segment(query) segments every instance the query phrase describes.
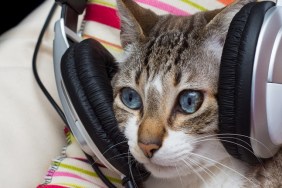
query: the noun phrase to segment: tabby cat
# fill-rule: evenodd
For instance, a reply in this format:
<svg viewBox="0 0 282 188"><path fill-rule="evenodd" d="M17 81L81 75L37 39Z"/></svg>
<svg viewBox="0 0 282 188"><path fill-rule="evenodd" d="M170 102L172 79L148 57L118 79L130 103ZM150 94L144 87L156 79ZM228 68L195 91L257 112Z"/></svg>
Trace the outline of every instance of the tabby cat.
<svg viewBox="0 0 282 188"><path fill-rule="evenodd" d="M161 188L167 187L171 188L188 187L198 188L203 187L224 187L228 188L235 187L282 187L282 156L280 151L273 159L256 166L251 166L230 156L226 151L217 136L218 130L218 117L217 88L221 55L229 25L233 17L242 6L255 0L241 0L221 9L197 13L191 16L157 15L150 10L141 7L132 0L117 0L118 9L121 20L121 41L125 52L123 57L120 61L119 70L113 79L112 84L114 91L114 111L122 131L126 136L131 153L138 162L142 163L151 174L150 178L145 182L144 187Z"/></svg>

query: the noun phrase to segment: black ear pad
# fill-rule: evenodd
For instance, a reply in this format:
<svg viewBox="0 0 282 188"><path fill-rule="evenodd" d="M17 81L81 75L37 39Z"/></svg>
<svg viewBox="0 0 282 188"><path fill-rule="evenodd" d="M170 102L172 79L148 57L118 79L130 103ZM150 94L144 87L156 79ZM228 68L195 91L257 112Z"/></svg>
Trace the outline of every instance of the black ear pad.
<svg viewBox="0 0 282 188"><path fill-rule="evenodd" d="M251 97L252 79L253 65L257 42L266 11L275 5L273 2L261 2L257 3L250 3L246 5L236 14L231 23L230 26L225 43L222 56L220 69L218 95L219 113L219 127L221 140L226 149L232 156L252 164L259 162L259 159L253 153L250 142L251 106Z"/></svg>
<svg viewBox="0 0 282 188"><path fill-rule="evenodd" d="M148 173L143 169L141 165L133 161L129 167L128 146L123 135L118 128L118 125L113 112L113 95L110 81L117 70L117 66L112 55L98 42L92 39L87 39L70 47L62 57L61 67L63 80L68 93L74 107L78 115L89 135L105 158L118 170L128 177L132 175L137 182L142 180L148 176Z"/></svg>

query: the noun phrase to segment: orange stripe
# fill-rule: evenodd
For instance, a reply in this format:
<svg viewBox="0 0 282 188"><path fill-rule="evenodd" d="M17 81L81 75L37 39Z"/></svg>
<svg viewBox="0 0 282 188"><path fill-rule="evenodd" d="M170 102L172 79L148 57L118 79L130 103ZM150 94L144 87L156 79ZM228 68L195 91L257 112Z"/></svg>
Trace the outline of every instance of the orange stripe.
<svg viewBox="0 0 282 188"><path fill-rule="evenodd" d="M220 2L224 4L225 5L231 4L231 3L235 1L233 0L217 0Z"/></svg>

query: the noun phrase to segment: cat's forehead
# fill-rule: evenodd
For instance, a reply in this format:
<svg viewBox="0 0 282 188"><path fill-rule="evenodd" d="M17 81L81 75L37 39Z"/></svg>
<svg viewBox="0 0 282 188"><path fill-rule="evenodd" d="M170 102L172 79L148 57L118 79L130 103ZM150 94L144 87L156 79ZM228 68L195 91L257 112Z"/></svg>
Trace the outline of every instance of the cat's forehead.
<svg viewBox="0 0 282 188"><path fill-rule="evenodd" d="M194 37L195 35L195 31L189 32L181 31L178 30L174 31L170 31L163 33L158 36L153 37L145 44L140 46L143 49L140 54L142 56L146 56L148 60L155 61L150 63L156 63L156 60L161 59L163 60L160 63L168 62L176 65L182 62L181 60L181 56L185 56L186 61L187 60L191 59L193 55L196 55L198 51L195 49L200 49L202 45L200 39L196 37ZM143 62L146 64L149 62Z"/></svg>
<svg viewBox="0 0 282 188"><path fill-rule="evenodd" d="M123 81L133 80L137 81L144 78L143 82L147 82L154 81L156 77L165 78L161 80L172 80L177 83L181 81L186 82L190 82L196 84L200 83L209 87L216 85L218 77L218 72L221 53L222 45L217 42L219 40L214 40L212 36L209 38L204 29L207 22L199 16L181 17L169 16L158 23L154 28L145 42L130 45L128 50L129 52L126 61L121 68L121 72L123 72L123 78L127 78Z"/></svg>
<svg viewBox="0 0 282 188"><path fill-rule="evenodd" d="M215 54L211 48L216 47L211 40L199 40L195 36L193 40L189 33L177 31L168 31L170 32L163 33L156 37L151 39L144 44L134 48L125 63L121 68L122 76L120 81L132 84L132 82L139 83L143 82L146 86L147 83L153 83L157 80L166 83L169 81L177 84L180 83L187 83L197 85L201 84L203 88L212 86L215 91L215 87L218 77L218 72L219 58L217 54Z"/></svg>
<svg viewBox="0 0 282 188"><path fill-rule="evenodd" d="M144 45L146 49L146 47L160 48L163 47L171 50L172 49L174 48L182 42L187 41L187 33L181 32L180 30L176 30L174 31L169 31L161 33L159 35L151 37L148 42Z"/></svg>
<svg viewBox="0 0 282 188"><path fill-rule="evenodd" d="M206 37L208 36L206 32L205 27L206 22L199 23L195 23L195 17L191 16L191 19L186 17L171 17L177 19L169 19L164 23L160 22L153 30L145 43L139 43L138 47L139 49L138 59L141 59L145 57L145 61L142 62L146 65L149 64L164 63L179 66L183 66L182 64L188 63L196 57L199 61L198 63L204 63L209 51L213 51L214 47L214 41L212 37ZM203 58L203 62L199 60ZM193 64L190 66L194 66Z"/></svg>
<svg viewBox="0 0 282 188"><path fill-rule="evenodd" d="M184 71L196 71L197 73L198 68L203 69L210 69L211 65L215 66L219 66L219 59L221 55L222 44L217 43L211 38L202 38L199 30L189 32L181 31L172 31L166 32L154 38L152 38L145 44L141 46L140 51L135 54L138 60L138 63L144 65L140 67L146 67L147 70L156 71L163 71L167 72L171 70L176 70L180 69ZM200 70L201 72L204 70Z"/></svg>

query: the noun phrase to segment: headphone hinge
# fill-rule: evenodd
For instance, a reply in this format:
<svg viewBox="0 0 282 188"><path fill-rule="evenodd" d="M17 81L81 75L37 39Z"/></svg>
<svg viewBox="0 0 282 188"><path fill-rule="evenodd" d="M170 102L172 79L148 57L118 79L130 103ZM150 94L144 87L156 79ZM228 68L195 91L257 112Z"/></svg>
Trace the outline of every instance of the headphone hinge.
<svg viewBox="0 0 282 188"><path fill-rule="evenodd" d="M62 11L61 18L65 19L64 20L64 23L66 27L70 29L74 32L76 33L77 32L78 18L78 14L70 7L64 4L63 6L62 4Z"/></svg>
<svg viewBox="0 0 282 188"><path fill-rule="evenodd" d="M87 0L80 0L82 1L76 0L54 0L63 7L62 8L61 18L65 19L64 20L66 28L67 27L76 33L77 32L78 18L79 15L82 14L86 6Z"/></svg>
<svg viewBox="0 0 282 188"><path fill-rule="evenodd" d="M61 5L66 5L72 8L78 15L82 14L86 6L87 0L55 0L57 4L58 2Z"/></svg>

